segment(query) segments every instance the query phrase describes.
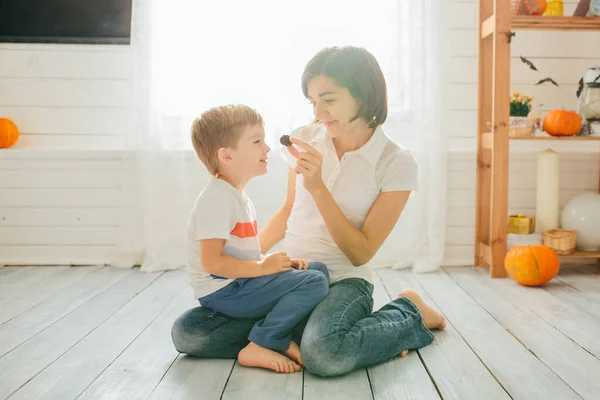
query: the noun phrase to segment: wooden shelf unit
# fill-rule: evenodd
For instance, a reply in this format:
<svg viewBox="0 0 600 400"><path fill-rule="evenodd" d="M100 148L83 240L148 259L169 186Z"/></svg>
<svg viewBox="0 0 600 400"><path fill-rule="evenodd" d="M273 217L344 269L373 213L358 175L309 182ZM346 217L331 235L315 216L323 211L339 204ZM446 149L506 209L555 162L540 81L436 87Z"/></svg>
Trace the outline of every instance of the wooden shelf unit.
<svg viewBox="0 0 600 400"><path fill-rule="evenodd" d="M509 140L594 141L599 141L600 137L569 137L561 138L548 136L518 137L509 137L510 59L510 45L511 31L521 30L586 31L600 31L600 17L558 17L536 16L512 16L510 2L505 0L479 0L479 47L478 58L479 66L477 152L476 211L475 247L474 266L489 266L490 277L495 278L505 277L504 259L507 251ZM589 253L577 252L565 257L575 258L596 258L600 266L600 252ZM487 124L491 121L491 130Z"/></svg>

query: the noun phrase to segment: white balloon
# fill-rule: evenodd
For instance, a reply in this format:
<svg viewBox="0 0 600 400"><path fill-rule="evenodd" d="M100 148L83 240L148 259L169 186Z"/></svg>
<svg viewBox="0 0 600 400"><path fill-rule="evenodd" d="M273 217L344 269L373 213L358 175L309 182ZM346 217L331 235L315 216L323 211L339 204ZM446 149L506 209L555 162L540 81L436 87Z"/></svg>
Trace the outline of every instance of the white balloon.
<svg viewBox="0 0 600 400"><path fill-rule="evenodd" d="M577 249L581 251L600 251L600 194L593 192L587 192L575 196L568 201L562 211L561 218L561 227L565 229L572 229L577 230Z"/></svg>

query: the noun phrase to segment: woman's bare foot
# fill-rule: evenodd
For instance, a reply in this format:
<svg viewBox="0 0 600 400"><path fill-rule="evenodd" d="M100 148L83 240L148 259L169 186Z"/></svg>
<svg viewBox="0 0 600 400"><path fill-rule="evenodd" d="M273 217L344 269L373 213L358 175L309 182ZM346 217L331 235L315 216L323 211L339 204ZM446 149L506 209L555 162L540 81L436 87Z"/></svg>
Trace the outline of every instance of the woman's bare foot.
<svg viewBox="0 0 600 400"><path fill-rule="evenodd" d="M401 352L400 355L401 357L405 357L408 353L408 350L405 350Z"/></svg>
<svg viewBox="0 0 600 400"><path fill-rule="evenodd" d="M248 367L259 367L273 370L277 372L286 373L290 373L300 371L301 367L296 363L285 356L269 349L264 348L252 342L250 342L246 347L239 352L238 357L238 362L242 365Z"/></svg>
<svg viewBox="0 0 600 400"><path fill-rule="evenodd" d="M289 346L288 349L281 351L281 353L298 364L302 366L303 366L300 350L299 346L293 341L291 341Z"/></svg>
<svg viewBox="0 0 600 400"><path fill-rule="evenodd" d="M424 302L420 295L413 290L408 289L400 292L399 296L405 297L412 301L422 314L423 318L423 322L426 328L431 329L444 329L446 326L446 321L443 315L435 310Z"/></svg>

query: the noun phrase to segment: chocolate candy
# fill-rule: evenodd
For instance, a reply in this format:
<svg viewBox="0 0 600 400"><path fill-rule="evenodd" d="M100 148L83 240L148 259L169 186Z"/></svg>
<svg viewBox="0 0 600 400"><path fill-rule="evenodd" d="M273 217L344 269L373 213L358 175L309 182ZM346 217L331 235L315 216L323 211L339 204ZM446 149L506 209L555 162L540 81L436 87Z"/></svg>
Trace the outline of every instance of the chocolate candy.
<svg viewBox="0 0 600 400"><path fill-rule="evenodd" d="M280 143L285 146L288 146L292 145L289 135L282 135L280 138Z"/></svg>

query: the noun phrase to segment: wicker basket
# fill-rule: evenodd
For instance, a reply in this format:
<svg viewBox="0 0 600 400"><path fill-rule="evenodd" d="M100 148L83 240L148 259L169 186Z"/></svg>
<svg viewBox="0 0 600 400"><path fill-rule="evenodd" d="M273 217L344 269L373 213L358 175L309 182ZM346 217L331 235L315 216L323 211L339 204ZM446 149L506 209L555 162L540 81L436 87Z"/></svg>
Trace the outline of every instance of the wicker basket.
<svg viewBox="0 0 600 400"><path fill-rule="evenodd" d="M542 233L543 240L543 244L551 248L559 255L566 255L570 254L574 252L576 248L576 242L577 232L576 230L556 229L552 229Z"/></svg>

